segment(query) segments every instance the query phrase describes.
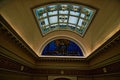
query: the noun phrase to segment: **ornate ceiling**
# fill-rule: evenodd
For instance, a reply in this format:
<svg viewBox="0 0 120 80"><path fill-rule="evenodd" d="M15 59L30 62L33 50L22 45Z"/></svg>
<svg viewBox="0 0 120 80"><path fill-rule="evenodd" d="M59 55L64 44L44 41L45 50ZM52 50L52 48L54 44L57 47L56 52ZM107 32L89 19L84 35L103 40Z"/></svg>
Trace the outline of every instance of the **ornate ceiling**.
<svg viewBox="0 0 120 80"><path fill-rule="evenodd" d="M22 0L14 0L10 1L8 0L4 0L0 2L0 12L1 16L5 19L10 26L13 33L16 37L15 33L16 34L21 38L20 41L20 43L22 39L28 47L37 55L41 58L41 54L46 44L47 44L53 40L58 39L67 39L73 41L77 44L79 45L83 52L84 56L85 57L81 57L84 58L88 57L91 54L107 41L109 39L117 32L120 30L120 18L119 13L120 15L119 5L119 1L117 0L113 1L103 0L97 1L99 0L90 1L92 0L85 0L87 1L81 0L77 0L71 1L67 0L65 1L61 0L55 1L57 0L35 0L37 1L31 0L26 1ZM40 5L47 5L53 3L73 3L79 5L84 5L88 6L93 7L98 10L93 20L89 26L89 27L85 33L84 37L83 35L82 37L74 32L64 30L54 31L44 36L41 33L36 20L33 13L33 8ZM18 37L17 39L19 39Z"/></svg>

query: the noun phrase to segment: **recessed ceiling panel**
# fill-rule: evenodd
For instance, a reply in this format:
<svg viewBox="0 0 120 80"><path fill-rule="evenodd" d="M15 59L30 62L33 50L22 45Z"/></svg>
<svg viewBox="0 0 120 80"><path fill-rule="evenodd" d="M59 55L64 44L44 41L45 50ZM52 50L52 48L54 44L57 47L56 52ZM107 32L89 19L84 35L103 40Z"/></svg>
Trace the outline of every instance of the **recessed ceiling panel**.
<svg viewBox="0 0 120 80"><path fill-rule="evenodd" d="M42 35L44 35L55 30L69 30L74 32L80 35L81 36L83 36L85 34L86 30L88 27L93 18L93 17L95 14L96 10L90 7L83 5L68 3L58 3L56 4L51 4L38 7L34 8L33 11L38 24L39 24L39 27L42 33ZM49 26L49 31L48 29Z"/></svg>

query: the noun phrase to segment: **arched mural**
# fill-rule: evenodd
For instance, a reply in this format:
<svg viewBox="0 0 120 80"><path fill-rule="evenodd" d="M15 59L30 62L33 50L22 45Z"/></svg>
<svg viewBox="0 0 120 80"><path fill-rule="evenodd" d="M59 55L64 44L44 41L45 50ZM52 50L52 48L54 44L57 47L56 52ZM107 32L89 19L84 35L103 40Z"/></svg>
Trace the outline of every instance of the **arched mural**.
<svg viewBox="0 0 120 80"><path fill-rule="evenodd" d="M42 53L42 55L47 56L83 56L82 50L80 48L77 44L72 41L65 39L57 39L55 40L54 40L47 44L44 49Z"/></svg>

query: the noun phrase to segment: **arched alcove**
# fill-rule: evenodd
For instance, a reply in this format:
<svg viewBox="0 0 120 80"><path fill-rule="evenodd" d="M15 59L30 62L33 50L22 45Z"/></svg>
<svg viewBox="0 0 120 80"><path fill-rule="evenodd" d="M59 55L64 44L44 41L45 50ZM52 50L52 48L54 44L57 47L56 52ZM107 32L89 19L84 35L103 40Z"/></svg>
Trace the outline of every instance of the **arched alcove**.
<svg viewBox="0 0 120 80"><path fill-rule="evenodd" d="M83 53L80 47L74 42L70 40L66 39L57 39L53 40L46 45L43 50L41 55L46 56L83 56Z"/></svg>

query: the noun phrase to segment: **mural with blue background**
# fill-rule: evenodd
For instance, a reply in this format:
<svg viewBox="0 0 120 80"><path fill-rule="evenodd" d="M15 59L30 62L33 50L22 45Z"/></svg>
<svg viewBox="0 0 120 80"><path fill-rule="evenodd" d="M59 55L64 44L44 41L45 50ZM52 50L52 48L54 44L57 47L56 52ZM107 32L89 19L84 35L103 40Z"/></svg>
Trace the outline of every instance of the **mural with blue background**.
<svg viewBox="0 0 120 80"><path fill-rule="evenodd" d="M65 39L57 39L55 40L54 40L47 44L44 49L42 53L42 55L51 56L83 56L82 50L80 48L77 44L72 41Z"/></svg>

